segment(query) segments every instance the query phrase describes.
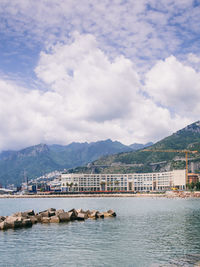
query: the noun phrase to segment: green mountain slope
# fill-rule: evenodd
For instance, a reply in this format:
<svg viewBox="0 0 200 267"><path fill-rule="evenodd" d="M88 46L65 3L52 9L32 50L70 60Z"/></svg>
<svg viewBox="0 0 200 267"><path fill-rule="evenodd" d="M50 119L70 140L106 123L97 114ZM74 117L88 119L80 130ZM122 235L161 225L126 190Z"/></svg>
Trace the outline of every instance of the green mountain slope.
<svg viewBox="0 0 200 267"><path fill-rule="evenodd" d="M90 169L84 168L83 167L83 171L88 171L89 173L91 168L97 172L111 173L112 172L149 172L153 171L177 169L181 169L185 168L185 153L177 153L155 152L145 152L141 150L134 152L120 153L120 154L103 157L96 161L91 165ZM180 149L196 150L200 152L200 121L197 121L179 131L149 147L149 149L173 149L182 150ZM200 167L200 153L190 155L191 160L189 160L190 168L192 167L192 171L199 171ZM80 168L73 171L82 171Z"/></svg>
<svg viewBox="0 0 200 267"><path fill-rule="evenodd" d="M29 179L37 177L49 172L56 170L61 170L71 168L78 166L83 165L95 160L103 155L108 155L124 151L130 151L132 149L116 141L114 142L108 139L108 140L90 143L73 143L69 145L65 146L57 145L52 145L48 146L44 144L29 147L19 151L5 151L0 154L0 184L4 185L11 184L19 185L24 179L24 173Z"/></svg>

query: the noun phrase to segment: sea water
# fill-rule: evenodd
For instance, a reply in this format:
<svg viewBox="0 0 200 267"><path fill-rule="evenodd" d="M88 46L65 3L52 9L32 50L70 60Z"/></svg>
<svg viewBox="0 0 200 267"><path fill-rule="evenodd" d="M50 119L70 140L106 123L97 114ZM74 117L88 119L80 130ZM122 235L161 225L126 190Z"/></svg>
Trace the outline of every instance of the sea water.
<svg viewBox="0 0 200 267"><path fill-rule="evenodd" d="M15 212L31 209L38 211L53 207L53 208L69 210L73 208L94 209L101 211L112 209L117 212L117 217L94 220L87 220L83 222L75 222L55 224L36 224L31 228L27 228L12 230L0 231L0 266L6 267L9 266L53 266L140 266L198 266L200 259L200 199L172 199L160 198L124 197L120 198L111 197L107 198L65 198L33 199L0 199L0 215L9 215Z"/></svg>

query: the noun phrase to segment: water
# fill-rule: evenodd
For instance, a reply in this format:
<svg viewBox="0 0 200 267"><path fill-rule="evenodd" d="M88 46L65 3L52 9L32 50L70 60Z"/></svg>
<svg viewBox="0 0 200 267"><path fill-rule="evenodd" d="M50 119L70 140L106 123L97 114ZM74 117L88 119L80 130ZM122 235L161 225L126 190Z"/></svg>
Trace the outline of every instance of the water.
<svg viewBox="0 0 200 267"><path fill-rule="evenodd" d="M103 211L111 208L117 212L117 217L97 220L88 220L84 222L72 222L65 224L39 224L35 225L31 228L5 231L0 231L0 266L6 267L9 266L53 266L128 266L197 266L200 261L200 200L196 199L184 200L186 199L145 198L113 198L88 198L37 199L0 199L0 215L9 215L17 211L23 211L34 208L37 211L52 207L68 210L72 208L95 209Z"/></svg>

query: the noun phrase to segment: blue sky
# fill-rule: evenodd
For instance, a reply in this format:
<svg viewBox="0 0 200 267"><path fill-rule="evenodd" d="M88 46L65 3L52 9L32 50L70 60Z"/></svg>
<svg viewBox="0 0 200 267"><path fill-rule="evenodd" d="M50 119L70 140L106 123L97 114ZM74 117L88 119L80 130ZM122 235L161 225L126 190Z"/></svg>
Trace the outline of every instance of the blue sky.
<svg viewBox="0 0 200 267"><path fill-rule="evenodd" d="M156 141L199 119L200 81L200 22L199 18L200 10L200 1L196 0L131 0L124 1L116 0L85 0L81 1L73 0L28 0L1 0L0 7L0 150L17 149L39 143L53 143L66 144L73 142L95 141L110 138L128 144L140 142Z"/></svg>

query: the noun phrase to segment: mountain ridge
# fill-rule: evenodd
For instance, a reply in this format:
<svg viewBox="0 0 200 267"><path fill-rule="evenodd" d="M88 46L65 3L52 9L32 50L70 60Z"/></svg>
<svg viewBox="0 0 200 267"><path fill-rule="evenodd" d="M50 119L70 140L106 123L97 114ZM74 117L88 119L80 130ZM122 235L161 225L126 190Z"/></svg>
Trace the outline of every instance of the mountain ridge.
<svg viewBox="0 0 200 267"><path fill-rule="evenodd" d="M40 144L24 148L18 151L2 151L0 154L0 183L5 186L11 183L18 185L24 180L24 172L28 178L35 178L49 172L71 168L83 165L95 160L103 155L108 155L121 152L127 151L131 151L131 148L117 141L113 141L110 139L100 141L88 143L80 143L74 142L68 145L64 146L55 144L53 145Z"/></svg>
<svg viewBox="0 0 200 267"><path fill-rule="evenodd" d="M119 172L123 173L128 172L141 172L164 171L168 171L174 169L181 169L185 168L184 153L177 153L155 152L150 151L146 152L142 149L137 151L126 152L114 155L101 157L101 158L93 162L91 166L97 172L110 173L115 172ZM181 150L185 149L192 150L196 150L199 152L192 156L194 160L189 160L189 167L192 168L192 171L200 172L200 121L197 121L181 129L169 136L148 147L149 149L160 150L170 149ZM86 172L90 172L92 171L84 167L82 171L81 168L78 168L72 171L77 172L83 171ZM100 167L101 166L109 166L111 167ZM159 162L163 162L159 164Z"/></svg>

